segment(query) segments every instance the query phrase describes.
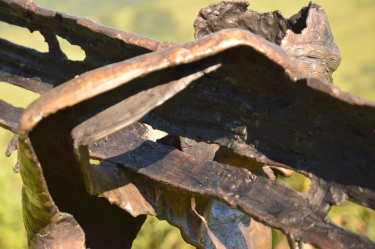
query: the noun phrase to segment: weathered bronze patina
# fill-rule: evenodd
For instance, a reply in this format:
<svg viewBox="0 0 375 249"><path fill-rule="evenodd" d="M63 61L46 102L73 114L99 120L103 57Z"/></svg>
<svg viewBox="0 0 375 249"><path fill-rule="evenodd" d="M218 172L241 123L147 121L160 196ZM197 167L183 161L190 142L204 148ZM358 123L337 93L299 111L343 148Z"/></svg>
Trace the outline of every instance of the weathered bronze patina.
<svg viewBox="0 0 375 249"><path fill-rule="evenodd" d="M318 77L330 82L333 82L332 74L338 67L341 61L341 55L337 45L333 42L333 38L327 17L322 7L311 2L307 7L302 8L299 12L288 19L283 16L280 11L261 13L252 10L248 10L249 2L245 1L233 2L227 2L223 1L214 3L200 11L198 18L194 21L195 33L195 37L199 38L205 35L213 33L226 28L237 28L247 30L271 42L281 46L288 55L296 60L301 70L309 77Z"/></svg>
<svg viewBox="0 0 375 249"><path fill-rule="evenodd" d="M375 104L344 92L328 82L341 59L330 33L323 8L311 3L290 19L286 19L278 12L262 14L247 10L248 3L221 2L204 9L195 23L197 40L182 44L161 43L99 25L87 20L41 8L30 1L0 0L0 20L39 32L44 36L49 46L49 53L41 53L0 39L0 79L43 95L24 111L0 100L0 125L19 135L20 171L24 186L22 195L24 219L30 248L129 248L148 213L165 220L180 229L185 240L198 248L214 248L219 246L217 239L224 248L270 248L270 232L263 224L279 229L288 235L293 247L295 241L304 241L322 248L373 248L375 244L367 238L335 225L326 216L331 205L339 205L347 199L375 209L375 152ZM296 170L312 179L312 186L306 195L293 190L274 180L254 174L248 171L270 165ZM59 47L56 34L81 47L87 54L83 61L69 61ZM172 134L158 143L147 140L145 127L140 121ZM238 20L236 26L228 26L226 22L215 24L222 16L226 18L230 12L230 20ZM89 158L100 159L100 165L90 165ZM196 212L208 221L208 230ZM230 155L236 160L224 160L224 155ZM320 73L311 75L311 68Z"/></svg>

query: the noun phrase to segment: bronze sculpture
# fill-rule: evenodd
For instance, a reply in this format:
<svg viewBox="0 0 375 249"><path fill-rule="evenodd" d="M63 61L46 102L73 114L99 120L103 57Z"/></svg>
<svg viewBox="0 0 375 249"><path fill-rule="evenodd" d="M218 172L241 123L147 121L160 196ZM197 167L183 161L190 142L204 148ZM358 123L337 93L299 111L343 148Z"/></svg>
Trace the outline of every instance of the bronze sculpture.
<svg viewBox="0 0 375 249"><path fill-rule="evenodd" d="M198 233L202 223L192 210L190 200L195 197L198 212L203 210L211 198L222 201L241 210L260 221L289 233L292 240L304 240L324 248L350 248L348 241L357 241L356 248L364 248L374 245L365 238L336 227L324 218L331 204L339 204L347 198L373 208L373 184L371 179L363 179L359 172L364 166L371 173L373 137L373 104L342 92L337 88L318 78L309 78L299 62L291 58L277 46L251 33L237 30L222 31L186 44L160 43L150 40L126 36L120 32L63 14L45 10L25 1L2 1L2 20L11 21L32 29L40 29L50 47L50 53L41 55L2 41L11 61L31 59L38 62L22 70L7 61L0 74L3 80L45 94L23 113L21 126L17 129L17 121L23 110L14 109L2 101L2 125L20 134L21 172L25 186L24 195L24 213L31 248L42 245L75 248L113 246L129 246L145 217L132 218L124 211L95 196L102 196L135 216L149 213L168 220L182 229L184 238L195 246L206 248L213 245L208 236ZM303 196L269 179L255 176L247 170L217 163L208 158L200 162L183 152L144 140L145 128L135 121L140 120L172 134L218 145L248 159L255 168L270 165L296 169L314 179L311 194ZM363 160L359 167L354 157L347 156L344 170L339 175L331 176L321 166L334 170L336 165L330 165L331 160L338 157L342 148L338 145L343 133L361 145L355 149L362 152ZM86 59L81 62L66 61L54 37L56 33L79 45L86 51ZM85 74L81 73L109 63L97 55L104 52L112 63L155 50L159 51L100 68ZM322 140L316 138L330 131L339 141ZM359 127L353 127L346 115L362 119ZM101 165L88 165L88 156L102 160ZM333 131L335 122L341 123L345 117L344 130ZM337 50L329 39L332 49L322 55L338 55ZM94 44L86 45L85 36L96 37ZM328 63L323 72L332 72L336 66ZM322 7L310 3L311 12ZM328 155L323 151L328 145L333 147ZM173 205L170 196L181 196ZM335 231L335 237L326 236L326 231ZM52 25L61 25L64 29L54 29ZM52 65L48 56L53 56L56 60ZM306 128L306 123L312 123L314 129ZM323 74L322 79L329 79L330 75ZM51 90L69 79L73 80ZM123 131L111 134L127 126ZM298 216L303 211L308 215Z"/></svg>

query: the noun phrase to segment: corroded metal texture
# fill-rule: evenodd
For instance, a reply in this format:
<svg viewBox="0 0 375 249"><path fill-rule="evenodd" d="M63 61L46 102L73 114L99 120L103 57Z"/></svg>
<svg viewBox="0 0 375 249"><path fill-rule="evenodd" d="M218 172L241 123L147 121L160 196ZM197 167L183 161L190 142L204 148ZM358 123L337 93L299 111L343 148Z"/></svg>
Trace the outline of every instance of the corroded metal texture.
<svg viewBox="0 0 375 249"><path fill-rule="evenodd" d="M214 232L225 248L262 248L264 249L272 247L271 232L270 228L250 218L249 216L238 210L233 209L218 201L214 200L206 200L200 208L200 212L205 216L211 231ZM165 145L171 146L193 157L194 159L202 162L215 159L219 149L219 145L215 144L208 144L204 142L197 142L189 138L168 135L156 141ZM206 228L199 223L195 223L203 227L190 227L190 229L184 229L184 231L199 231L198 243L204 245L204 248L211 248L214 242ZM220 163L224 163L219 160L214 160Z"/></svg>
<svg viewBox="0 0 375 249"><path fill-rule="evenodd" d="M288 30L286 37L281 42L281 46L289 56L299 61L300 66L309 77L318 77L330 82L333 82L332 74L338 67L341 61L341 54L337 46L333 41L333 36L329 24L328 19L322 7L316 4L310 3L308 7L303 8L300 12L289 19L294 25L291 30ZM305 26L300 32L296 32L293 28L300 25Z"/></svg>
<svg viewBox="0 0 375 249"><path fill-rule="evenodd" d="M202 9L194 23L196 38L228 28L237 28L247 30L271 42L281 46L288 55L297 60L299 66L306 75L321 78L332 83L332 74L338 67L341 61L341 55L337 45L333 42L333 38L327 17L322 7L311 2L298 13L288 19L283 16L280 11L261 13L252 10L248 10L249 2L245 1L235 2L224 2L214 3Z"/></svg>
<svg viewBox="0 0 375 249"><path fill-rule="evenodd" d="M286 36L287 30L292 28L292 23L283 16L280 11L277 11L265 13L259 13L255 11L246 9L250 5L248 1L240 1L236 2L228 1L222 1L220 2L214 3L205 8L201 9L197 18L194 23L195 33L195 37L197 38L228 28L238 28L247 30L273 43L280 45L283 38Z"/></svg>
<svg viewBox="0 0 375 249"><path fill-rule="evenodd" d="M85 18L77 17L64 13L41 8L32 1L18 0L2 0L0 3L0 21L26 28L33 32L39 32L43 36L49 47L49 52L44 53L17 45L0 38L0 77L5 81L38 93L44 93L52 88L65 82L84 72L112 63L124 60L149 52L165 48L174 44L169 42L162 43L146 38L97 24ZM84 61L75 61L69 60L60 47L57 36L65 39L73 45L78 45L86 54Z"/></svg>
<svg viewBox="0 0 375 249"><path fill-rule="evenodd" d="M180 45L94 70L53 89L29 106L23 115L20 128L20 143L34 149L37 158L45 158L52 146L48 140L38 140L39 136L54 137L52 131L73 136L76 154L73 153L73 141L66 142L64 156L72 170L81 169L84 173L84 180L87 192L97 194L93 189L96 184L90 184L94 174L88 162L89 155L86 146L95 141L106 137L122 127L124 123L132 123L154 106L154 101L146 87L158 93L160 107L151 112L144 120L157 127L173 133L226 146L235 152L254 159L263 164L285 164L313 177L319 177L323 182L330 179L330 194L305 196L271 180L252 175L249 171L207 161L203 163L190 160L186 155L150 142L144 142L137 148L109 160L162 184L168 184L193 195L217 199L240 209L260 221L291 234L296 238L327 248L351 248L344 242L349 239L366 248L373 243L364 238L337 227L325 219L328 205L342 201L346 194L353 200L372 207L373 181L354 176L358 171L356 161L342 169L339 175L333 176L325 171L340 164L328 165L336 149L342 149L342 141L339 148L333 143L322 139L316 132L331 131L335 123L354 122L346 116L362 112L367 122L360 122L369 127L374 125L373 104L343 93L337 88L319 79L306 79L298 67L280 48L248 32L237 30L226 30L202 38L196 41ZM372 161L373 154L366 153L374 141L368 137L362 138L362 156ZM309 143L304 143L305 123L314 123ZM239 73L235 58L245 67L254 68L254 73L245 75ZM306 109L333 121L321 123L316 115L312 121L306 113ZM335 110L334 115L327 106L346 108L345 117ZM104 117L108 117L116 112L120 122L109 123ZM306 104L318 97L320 101L314 110ZM320 151L329 145L333 153L330 158ZM40 165L59 165L56 157ZM329 231L335 231L336 237L321 239ZM290 136L287 127L291 127L291 133L299 132L300 136ZM136 74L131 72L135 65L148 65L139 67ZM348 136L358 131L342 130ZM90 92L85 88L90 76ZM174 98L168 99L178 90L182 91ZM352 182L347 186L342 184L343 179ZM354 186L363 186L360 196L358 190ZM242 100L242 106L230 102ZM221 67L209 74L217 65ZM24 149L23 155L31 154ZM186 98L195 100L186 103ZM188 116L184 110L191 110ZM310 217L300 216L301 212ZM258 68L263 73L255 73ZM314 149L308 151L305 146ZM281 142L285 146L277 146ZM253 95L247 96L250 91Z"/></svg>
<svg viewBox="0 0 375 249"><path fill-rule="evenodd" d="M0 111L1 109L0 116L0 127L4 128L13 132L17 132L18 128L18 123L24 109L15 107L8 103L2 100L0 100Z"/></svg>
<svg viewBox="0 0 375 249"><path fill-rule="evenodd" d="M305 17L308 25L310 15L322 15L321 7L311 4L285 23L293 27L284 29L281 41L274 32L272 43L254 33L237 29L222 30L185 44L160 43L134 36L67 15L39 8L30 1L0 1L0 17L3 21L42 31L50 46L50 53L42 54L1 40L8 61L0 61L1 79L44 94L23 112L19 126L16 121L23 111L1 101L0 122L2 126L19 133L20 171L24 185L23 195L25 227L28 233L29 248L129 248L145 218L144 214L154 215L180 228L184 239L198 248L215 248L215 243L210 233L214 232L224 246L239 248L270 248L269 229L249 218L281 230L294 240L311 243L321 248L371 248L375 246L369 239L338 226L327 219L327 212L333 204L339 205L347 198L362 205L375 209L374 133L375 121L375 104L344 92L326 81L324 75L317 78L310 77L299 60L290 57L283 41L294 42L299 46L310 39L313 29L306 28L300 31L305 38L292 33L294 24L304 27L298 20ZM276 181L255 175L248 170L270 165L293 169L310 177L313 183L307 195L295 191ZM86 59L82 62L72 62L63 58L55 41L56 34L75 42L86 51ZM146 140L146 129L139 120L184 139L177 143L157 143ZM42 64L30 65L34 70L26 70L12 64L40 58L46 59ZM54 70L39 73L38 68L47 67L54 55L60 59L50 65ZM275 12L258 16L269 17L284 23L281 14ZM91 51L83 42L89 37L98 37ZM245 3L227 5L240 7L238 11L248 16ZM100 159L99 165L90 165L89 158ZM207 228L194 210L209 221ZM324 64L331 66L324 57L315 57ZM232 239L229 230L241 232ZM225 155L232 155L237 160L224 160ZM325 46L332 41L329 37L323 41ZM79 71L68 72L70 67L77 67ZM195 200L196 208L192 210L191 200ZM215 223L215 217L220 217L221 221ZM117 45L113 53L107 52Z"/></svg>

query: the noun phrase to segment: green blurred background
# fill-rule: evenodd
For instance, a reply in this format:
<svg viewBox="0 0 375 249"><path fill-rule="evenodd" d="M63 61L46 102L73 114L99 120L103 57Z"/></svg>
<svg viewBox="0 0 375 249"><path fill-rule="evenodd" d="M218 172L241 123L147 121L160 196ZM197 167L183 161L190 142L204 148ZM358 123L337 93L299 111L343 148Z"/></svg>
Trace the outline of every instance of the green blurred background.
<svg viewBox="0 0 375 249"><path fill-rule="evenodd" d="M201 8L205 7L215 0L141 0L108 0L104 1L96 0L66 0L62 1L54 0L34 0L39 5L49 9L56 10L87 18L99 23L142 36L161 41L169 41L182 42L193 40L193 22ZM334 83L342 89L353 93L368 100L375 100L375 0L347 0L343 1L321 0L318 4L322 5L326 11L336 41L341 51L343 59L338 71L334 73ZM8 158L4 156L5 149L12 136L10 132L0 129L0 162L0 248L27 248L26 237L22 220L21 207L21 186L20 175L12 173L12 168L16 161L16 154ZM179 230L172 227L166 222L151 217L147 220L132 248L193 248L182 241ZM342 207L333 207L328 216L335 222L352 230L366 235L375 241L375 216L374 211L346 201ZM48 50L47 45L38 31L31 34L28 30L0 23L0 38L5 38L15 43L28 46L43 52ZM278 9L287 17L299 11L301 7L307 5L309 1L252 0L250 8L261 12L272 11ZM0 98L16 106L25 107L39 96L35 94L0 82ZM290 179L279 179L293 188L303 192L307 191L309 187L309 180L297 174ZM79 60L84 59L84 54L81 49L60 39L62 48L69 58ZM274 230L274 248L287 248L286 239L280 232ZM308 244L304 248L311 248Z"/></svg>

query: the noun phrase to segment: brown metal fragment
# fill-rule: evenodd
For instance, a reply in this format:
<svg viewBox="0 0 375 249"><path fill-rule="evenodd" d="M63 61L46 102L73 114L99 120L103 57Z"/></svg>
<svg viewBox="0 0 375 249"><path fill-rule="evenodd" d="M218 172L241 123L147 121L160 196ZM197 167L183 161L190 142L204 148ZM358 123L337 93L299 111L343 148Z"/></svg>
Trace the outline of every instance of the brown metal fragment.
<svg viewBox="0 0 375 249"><path fill-rule="evenodd" d="M290 57L295 59L304 73L309 77L318 77L327 81L332 82L332 74L338 67L341 61L341 55L337 46L333 41L333 36L329 24L328 19L322 7L311 2L297 13L288 19L283 16L280 11L261 13L252 10L248 10L249 2L245 1L236 2L222 1L210 5L206 8L201 9L197 18L194 23L195 33L196 38L228 28L237 28L247 30L271 42L281 46Z"/></svg>
<svg viewBox="0 0 375 249"><path fill-rule="evenodd" d="M1 127L8 130L14 132L12 133L16 133L18 129L18 124L21 116L24 109L22 108L15 107L8 103L0 99L0 127Z"/></svg>
<svg viewBox="0 0 375 249"><path fill-rule="evenodd" d="M298 148L309 160L319 158L323 164L325 159L323 153L311 155L302 144L290 144L295 141L284 135L290 131L286 127L294 127L302 133L306 118L303 111L292 112L293 106L306 109L306 104L312 97L321 96L321 103L330 103L347 107L348 114L352 107L371 113L375 111L373 104L365 101L363 106L351 106L349 102L329 96L322 86L334 87L316 78L311 89L306 83L314 81L304 79L297 66L280 48L248 32L236 30L226 30L194 41L95 70L56 88L45 94L28 108L22 117L20 137L20 143L33 149L23 150L23 155L36 155L34 160L42 159L43 171L54 200L76 217L81 211L75 206L67 205L64 201L78 195L71 187L82 183L81 174L82 169L86 190L93 194L91 181L94 172L88 162L89 154L85 141L94 134L95 139L104 138L124 126L124 122L131 123L139 118L139 114L107 127L107 120L94 118L104 114L127 97L140 96L132 103L135 111L137 106L151 108L156 107L151 97L148 103L143 96L147 94L148 89L166 85L172 86L178 81L219 64L220 68L215 72L190 78L185 89L162 88L157 92L164 103L145 119L155 126L177 134L226 146L238 153L255 159L260 163L275 163L271 158L304 172L322 177L330 177L317 165L292 163ZM357 241L356 248L374 245L367 239L338 227L325 220L328 197L313 205L309 198L274 181L253 175L247 170L207 161L203 162L195 161L183 153L145 140L137 149L108 159L109 162L118 164L161 184L171 186L192 195L216 199L240 210L262 222L292 234L298 239L326 248L350 248L346 241ZM97 126L76 137L74 132L76 151L75 155L71 133L74 127L94 119ZM357 166L353 163L350 172L342 168L340 178L350 173L351 180L362 186L370 187L368 194L372 193L371 187L372 181L367 182L362 179L352 177ZM235 58L249 68L263 69L261 73L240 74ZM269 134L269 129L252 132L252 126L258 122L265 126L270 125L278 135ZM331 183L332 193L340 195L339 189L349 194L355 189ZM54 180L58 170L65 169L71 175L62 182ZM372 196L363 193L359 198L370 205ZM324 234L334 230L336 236L323 239ZM291 112L302 114L298 120L290 118ZM138 79L152 79L148 85L140 84ZM190 115L176 115L180 111L191 109ZM53 139L57 131L60 137L58 147ZM166 100L179 90L178 98ZM66 186L63 193L76 193L68 195L61 193L60 185ZM118 116L130 110L119 108ZM86 78L92 78L88 92ZM297 104L289 104L289 99L298 100ZM372 124L371 115L367 116L367 124ZM275 112L269 107L280 108L281 112ZM177 124L166 126L166 120ZM188 96L192 101L181 103ZM157 115L165 115L168 117L156 119ZM242 105L232 103L242 99ZM315 144L323 147L319 138ZM80 188L80 199L84 196ZM368 147L361 147L364 153ZM137 68L137 73L132 72L133 68ZM288 144L278 147L278 143ZM45 156L55 154L55 158ZM57 165L48 170L49 165ZM136 67L142 64L148 67ZM251 91L252 97L246 96ZM362 146L369 146L368 141ZM39 139L42 133L44 140ZM162 65L158 59L162 57ZM330 109L324 108L324 113Z"/></svg>
<svg viewBox="0 0 375 249"><path fill-rule="evenodd" d="M270 228L256 221L240 211L232 208L217 200L207 200L206 204L199 211L206 217L203 217L204 228L200 228L198 241L201 241L206 248L210 248L210 244L218 244L213 241L219 237L220 244L226 248L257 248L268 249L272 247L272 237ZM171 146L191 156L196 160L201 162L214 160L221 163L227 164L219 159L224 157L217 157L218 152L222 149L216 144L208 144L204 142L197 142L188 138L168 135L156 141L159 143ZM195 230L193 227L183 227L182 230L187 231Z"/></svg>
<svg viewBox="0 0 375 249"><path fill-rule="evenodd" d="M44 36L45 40L48 44L49 52L45 53L14 44L0 38L0 80L23 87L24 88L42 94L72 78L85 72L99 67L131 58L146 53L166 48L174 44L170 42L162 43L98 24L84 18L74 16L64 13L50 10L40 7L32 1L16 0L0 0L0 21L28 29L32 32L39 32ZM86 56L84 60L80 61L73 61L68 59L61 49L56 36L63 38L73 45L77 45L84 51Z"/></svg>
<svg viewBox="0 0 375 249"><path fill-rule="evenodd" d="M197 18L194 22L195 34L195 38L199 38L206 35L228 28L237 28L247 30L267 40L276 44L280 44L282 39L284 38L288 29L292 29L287 19L283 17L280 11L277 11L265 13L259 13L255 11L246 9L251 4L247 1L220 1L222 2L211 3L208 7L201 9Z"/></svg>
<svg viewBox="0 0 375 249"><path fill-rule="evenodd" d="M341 61L341 54L337 46L333 41L333 36L329 24L328 19L323 8L316 4L310 3L308 7L304 7L299 13L290 18L296 23L305 23L306 27L301 30L301 32L296 32L292 29L287 31L287 36L281 41L281 46L289 56L298 60L303 71L310 77L317 77L333 83L332 73L338 68Z"/></svg>
<svg viewBox="0 0 375 249"><path fill-rule="evenodd" d="M225 53L222 67L213 73L197 80L175 98L171 99L145 117L143 121L160 130L197 140L220 144L231 149L237 154L255 159L259 163L278 166L286 165L311 177L314 175L333 183L338 195L346 196L353 201L374 208L374 180L365 181L361 172L363 167L369 172L373 172L371 166L375 160L373 151L375 135L373 131L375 126L374 103L343 92L337 87L317 78L303 78L304 75L288 56L278 50L276 45L268 43L267 48L262 48L263 56L257 56L258 52L246 50L245 46L239 46ZM215 35L228 43L236 34L243 39L256 36L248 32L226 30ZM197 43L206 43L215 42L214 34L198 39ZM260 44L265 41L258 37L256 48L261 48ZM336 167L340 167L340 174L331 174ZM296 72L295 76L285 77L288 72ZM363 160L360 164L357 155L362 154ZM368 177L375 179L373 173L369 173ZM328 203L337 203L333 199ZM355 186L362 186L361 190ZM283 66L278 69L276 65ZM345 153L345 159L341 158Z"/></svg>
<svg viewBox="0 0 375 249"><path fill-rule="evenodd" d="M190 208L190 199L195 196L198 212L207 216L224 210L231 210L237 223L231 224L239 227L249 225L248 215L263 223L284 231L295 241L305 241L323 248L373 248L375 243L366 238L335 225L325 217L331 205L340 204L347 198L365 206L375 207L374 135L375 119L375 103L366 101L347 93L323 80L309 76L299 61L289 57L306 42L318 53L311 61L320 70L322 65L333 71L338 63L338 54L330 34L323 36L330 28L318 22L308 25L316 14L318 20L327 20L320 6L313 4L288 20L283 18L279 12L259 14L246 10L246 2L211 5L213 15L203 12L213 23L233 12L245 16L238 19L229 17L254 32L266 26L269 17L272 29L281 23L281 29L258 33L269 41L249 32L232 29L205 36L195 41L171 47L173 43L160 43L98 25L86 20L40 8L30 1L0 0L0 19L33 30L41 30L49 45L50 51L44 54L0 40L1 56L9 60L0 62L0 77L30 90L42 93L57 85L29 107L23 115L20 127L20 163L23 182L24 219L30 247L73 248L129 248L145 218L142 214L152 214L180 228L186 241L200 248L209 248L209 240L202 241L202 222ZM248 164L249 159L255 166L272 165L290 167L309 176L313 182L308 195L296 192L275 181L254 175L246 169L210 161L203 154L200 161L178 150L145 140L145 128L136 121L149 112L142 120L161 130L193 139L181 146L187 152L192 144L196 145L203 141L233 152ZM87 55L85 61L75 62L67 60L56 42L56 34L82 47ZM8 104L0 102L0 123L7 129L17 132L17 121L22 110L13 108ZM270 237L266 234L252 239L241 235L230 241L231 233L227 232L219 238L236 248L244 248ZM277 44L281 38L298 44L286 53ZM10 66L27 60L39 63L27 63L25 68ZM250 221L250 227L241 231L247 233L261 224ZM103 161L98 165L89 165L90 156ZM254 17L262 17L259 23L246 23ZM104 65L108 65L77 77L73 76ZM87 37L96 37L92 45L87 45ZM106 64L138 56L140 57L110 65ZM312 36L313 28L318 28L317 37ZM327 56L337 56L333 62L327 60ZM222 22L220 28L233 27ZM223 226L218 226L216 231L226 231ZM166 50L144 54L159 49Z"/></svg>
<svg viewBox="0 0 375 249"><path fill-rule="evenodd" d="M14 173L19 173L19 161L18 144L18 136L19 135L15 134L14 135L10 142L8 143L7 148L5 152L5 154L7 157L11 156L12 153L17 150L17 161L13 168Z"/></svg>
<svg viewBox="0 0 375 249"><path fill-rule="evenodd" d="M180 191L198 196L220 200L232 207L237 208L267 224L292 234L299 239L316 245L322 248L366 248L374 245L370 240L338 227L325 218L325 214L316 212L317 206L312 205L303 194L288 188L276 181L253 175L247 170L211 162L200 163L192 160L187 156L173 149L147 141L136 149L124 154L108 159L108 161L132 170L157 182L166 184ZM328 233L335 233L334 237L324 237ZM349 242L355 241L355 247L351 246ZM179 201L180 205L184 206L183 202ZM171 219L172 224L177 219ZM287 221L287 225L280 225ZM292 220L286 217L293 217ZM305 215L300 216L301 212Z"/></svg>

